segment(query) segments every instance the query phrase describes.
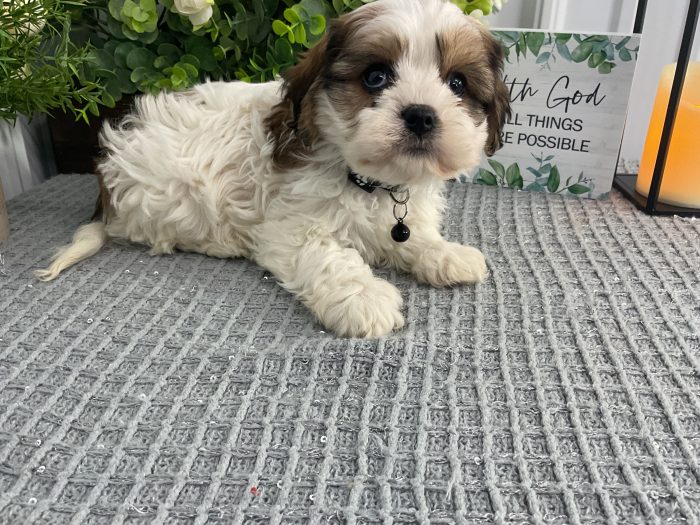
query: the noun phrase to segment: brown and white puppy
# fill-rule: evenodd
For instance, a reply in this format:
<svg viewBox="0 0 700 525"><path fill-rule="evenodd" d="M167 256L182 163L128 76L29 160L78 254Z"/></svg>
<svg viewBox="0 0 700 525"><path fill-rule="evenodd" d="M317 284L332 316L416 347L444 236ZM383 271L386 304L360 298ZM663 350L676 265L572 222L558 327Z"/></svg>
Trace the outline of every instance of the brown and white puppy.
<svg viewBox="0 0 700 525"><path fill-rule="evenodd" d="M499 44L485 29L444 0L378 0L334 21L325 37L281 81L258 85L239 83L206 83L186 92L140 97L136 111L115 128L106 125L101 138L107 155L99 167L106 212L100 220L79 228L72 243L60 251L49 268L38 272L40 279L51 280L67 267L97 252L110 237L148 244L156 255L185 249L219 257L248 257L273 273L284 287L298 296L325 326L343 336L366 337L382 336L403 325L401 296L395 286L373 275L370 265L390 266L414 274L418 280L438 286L477 282L486 277L485 257L476 249L447 241L440 236L444 183L479 164L483 150L490 155L501 146L500 133L509 112L509 94L502 80L503 57ZM407 212L404 222L411 230L408 242L394 242L390 231ZM379 187L371 193L360 187L363 180ZM410 197L407 206L394 204Z"/></svg>

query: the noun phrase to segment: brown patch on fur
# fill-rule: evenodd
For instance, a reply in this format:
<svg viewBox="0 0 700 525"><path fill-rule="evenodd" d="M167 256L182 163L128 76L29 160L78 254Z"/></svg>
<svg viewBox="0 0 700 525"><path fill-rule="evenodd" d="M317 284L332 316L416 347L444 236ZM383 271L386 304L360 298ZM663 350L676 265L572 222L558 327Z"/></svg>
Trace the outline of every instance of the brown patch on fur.
<svg viewBox="0 0 700 525"><path fill-rule="evenodd" d="M300 163L302 157L310 151L311 144L318 137L318 131L314 123L312 103L313 97L318 88L318 79L325 65L328 49L329 38L326 34L318 44L302 56L298 64L289 69L284 75L284 95L282 101L273 108L271 113L265 120L266 129L273 135L275 142L273 161L279 166L293 166Z"/></svg>
<svg viewBox="0 0 700 525"><path fill-rule="evenodd" d="M370 66L379 64L391 66L398 61L406 47L406 43L395 34L390 32L382 33L377 30L360 38L348 38L342 50L330 68L325 83L326 91L336 110L343 116L346 121L352 121L363 109L374 106L378 94L372 94L364 88L362 80L363 75ZM353 21L355 29L354 34L360 27L359 23L366 21L367 14L362 19ZM369 13L376 17L376 10Z"/></svg>
<svg viewBox="0 0 700 525"><path fill-rule="evenodd" d="M109 191L104 184L102 176L98 173L97 175L99 186L99 193L96 204L95 210L91 219L91 222L101 221L106 224L111 217L114 211L112 205Z"/></svg>
<svg viewBox="0 0 700 525"><path fill-rule="evenodd" d="M501 134L504 126L511 115L510 93L503 79L504 59L504 52L501 43L488 31L484 29L482 35L485 44L488 61L494 76L493 80L491 100L487 105L489 136L486 148L487 155L491 156L503 146Z"/></svg>
<svg viewBox="0 0 700 525"><path fill-rule="evenodd" d="M319 137L319 132L315 124L314 105L316 97L320 89L327 89L335 103L339 103L339 111L351 111L357 108L356 99L360 99L363 108L373 102L362 89L359 78L365 67L375 62L367 62L367 55L355 55L365 50L344 47L348 41L355 41L351 37L361 28L362 24L377 16L380 6L368 5L359 10L332 21L326 35L311 49L302 56L298 64L284 73L283 100L275 106L265 121L265 125L274 138L275 144L273 159L278 167L298 166L311 151L313 144ZM339 69L335 66L352 62L362 57L364 68L352 79L338 77L338 72L347 72L347 69ZM350 82L341 88L338 84L347 80ZM376 47L369 46L376 52Z"/></svg>
<svg viewBox="0 0 700 525"><path fill-rule="evenodd" d="M502 147L501 133L504 125L511 113L509 92L503 80L504 55L500 42L486 30L462 26L436 36L440 58L441 75L446 79L449 74L456 71L462 73L467 81L467 93L462 101L473 116L486 117L488 124L489 135L485 150L489 157Z"/></svg>
<svg viewBox="0 0 700 525"><path fill-rule="evenodd" d="M328 81L350 81L357 80L370 65L376 64L393 65L398 61L406 47L406 43L397 35L391 32L381 33L379 26L375 31L360 38L346 38L345 45L335 61L329 69ZM358 23L369 17L365 16L357 21L353 21L356 30L347 30L348 35L356 33L361 27Z"/></svg>

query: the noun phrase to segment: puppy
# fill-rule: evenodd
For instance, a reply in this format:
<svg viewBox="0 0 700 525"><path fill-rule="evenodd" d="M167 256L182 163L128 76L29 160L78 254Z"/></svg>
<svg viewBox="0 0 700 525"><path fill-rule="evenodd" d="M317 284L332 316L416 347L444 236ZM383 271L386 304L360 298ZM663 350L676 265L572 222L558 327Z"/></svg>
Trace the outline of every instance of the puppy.
<svg viewBox="0 0 700 525"><path fill-rule="evenodd" d="M105 125L100 138L106 154L98 167L101 191L95 221L78 229L71 244L58 252L49 268L36 272L39 278L50 281L69 266L96 253L110 237L150 245L152 254L169 254L181 249L219 257L247 257L273 273L284 287L298 297L329 330L346 337L379 337L403 327L402 299L396 287L374 275L370 266L390 267L413 274L418 281L438 286L480 282L488 273L484 257L477 249L446 241L440 234L445 182L478 165L483 151L492 155L501 145L500 131L510 112L509 94L502 79L503 57L499 43L480 25L447 0L376 0L334 21L323 39L277 82L258 84L211 82L186 91L138 98L135 111L116 127Z"/></svg>

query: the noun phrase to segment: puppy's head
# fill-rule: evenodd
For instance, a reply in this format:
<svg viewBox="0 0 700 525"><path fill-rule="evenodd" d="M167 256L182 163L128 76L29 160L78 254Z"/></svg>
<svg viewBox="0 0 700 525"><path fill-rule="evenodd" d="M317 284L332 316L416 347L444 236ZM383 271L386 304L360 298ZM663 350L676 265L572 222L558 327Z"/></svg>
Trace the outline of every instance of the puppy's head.
<svg viewBox="0 0 700 525"><path fill-rule="evenodd" d="M336 145L350 169L387 184L406 184L430 177L451 178L479 163L482 151L490 155L501 147L501 131L510 111L508 91L502 79L503 55L499 43L482 27L449 2L442 0L378 0L334 21L325 37L285 74L285 98L268 119L268 125L276 139L275 159L280 166L311 153L315 142L320 140Z"/></svg>

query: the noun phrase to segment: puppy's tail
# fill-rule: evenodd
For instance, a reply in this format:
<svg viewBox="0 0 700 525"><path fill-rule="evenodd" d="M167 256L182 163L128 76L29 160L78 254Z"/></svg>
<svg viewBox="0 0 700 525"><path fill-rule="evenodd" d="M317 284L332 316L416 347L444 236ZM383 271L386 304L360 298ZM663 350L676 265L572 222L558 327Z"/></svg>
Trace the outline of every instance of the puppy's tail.
<svg viewBox="0 0 700 525"><path fill-rule="evenodd" d="M103 247L107 240L107 236L104 223L100 221L90 223L79 228L74 235L71 244L59 249L48 268L35 271L36 277L43 281L50 281L56 278L60 272L89 257L95 254Z"/></svg>

